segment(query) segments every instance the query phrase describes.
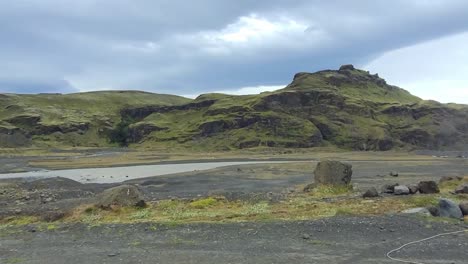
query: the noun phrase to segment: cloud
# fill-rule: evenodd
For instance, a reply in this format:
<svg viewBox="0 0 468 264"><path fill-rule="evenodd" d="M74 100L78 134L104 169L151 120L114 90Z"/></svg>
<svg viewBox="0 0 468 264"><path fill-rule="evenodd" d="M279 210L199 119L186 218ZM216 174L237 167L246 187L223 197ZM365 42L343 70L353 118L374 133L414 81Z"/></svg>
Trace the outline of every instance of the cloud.
<svg viewBox="0 0 468 264"><path fill-rule="evenodd" d="M390 51L468 31L468 2L460 0L443 1L439 0L429 1L406 0L386 1L282 1L278 0L264 1L241 0L237 1L202 0L197 1L165 0L118 0L114 1L92 0L65 2L58 0L26 1L18 0L3 2L0 11L0 81L43 84L52 83L50 90L57 90L56 83L64 82L64 92L72 88L82 91L109 89L135 89L178 94L196 94L213 91L239 90L243 87L274 86L278 84L288 83L296 72L336 68L345 63L351 63L362 66ZM39 85L42 91L47 90L46 86Z"/></svg>
<svg viewBox="0 0 468 264"><path fill-rule="evenodd" d="M468 51L465 44L468 43L468 32L419 44L388 52L366 65L365 68L374 72L379 72L381 76L385 76L388 82L398 84L421 98L437 100L443 102L468 103L468 80L467 76L468 68Z"/></svg>
<svg viewBox="0 0 468 264"><path fill-rule="evenodd" d="M277 85L267 86L259 85L261 86L243 87L238 89L226 90L212 91L212 93L220 93L232 95L248 95L259 94L263 92L272 91L282 89L286 87L286 85ZM195 98L199 96L201 94L187 94L182 96L190 98Z"/></svg>

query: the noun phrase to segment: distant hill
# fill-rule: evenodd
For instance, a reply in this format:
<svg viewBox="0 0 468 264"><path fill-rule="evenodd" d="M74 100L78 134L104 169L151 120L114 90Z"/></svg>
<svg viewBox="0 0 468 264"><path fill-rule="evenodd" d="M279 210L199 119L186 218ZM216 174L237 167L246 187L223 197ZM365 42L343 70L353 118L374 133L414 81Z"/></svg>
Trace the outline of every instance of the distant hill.
<svg viewBox="0 0 468 264"><path fill-rule="evenodd" d="M357 150L386 150L398 148L439 149L467 148L468 144L468 106L425 101L396 86L388 85L383 78L345 64L338 70L327 70L314 73L298 73L287 87L281 90L254 95L239 96L220 94L204 94L193 100L177 96L125 91L101 92L61 95L0 95L0 147L41 146L63 147L68 146L102 146L118 145L189 148L203 150L224 150L264 146L273 147L303 148L325 146Z"/></svg>

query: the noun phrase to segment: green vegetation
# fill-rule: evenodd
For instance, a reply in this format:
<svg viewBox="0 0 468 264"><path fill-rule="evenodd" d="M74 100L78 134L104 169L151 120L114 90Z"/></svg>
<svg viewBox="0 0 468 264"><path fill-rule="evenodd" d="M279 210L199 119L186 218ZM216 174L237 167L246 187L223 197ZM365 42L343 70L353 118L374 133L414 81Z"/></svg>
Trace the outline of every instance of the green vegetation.
<svg viewBox="0 0 468 264"><path fill-rule="evenodd" d="M127 91L117 92L99 92L63 95L48 94L32 95L0 95L0 104L6 107L0 108L0 147L80 147L127 146L137 148L164 150L221 151L240 149L273 147L278 148L295 148L324 147L359 150L386 150L398 148L442 148L468 144L466 121L468 117L468 107L454 104L445 105L432 101L425 101L400 88L389 85L382 79L365 71L349 68L336 71L329 70L313 73L303 73L296 75L292 83L283 89L258 95L239 96L220 94L204 94L193 100L176 96Z"/></svg>

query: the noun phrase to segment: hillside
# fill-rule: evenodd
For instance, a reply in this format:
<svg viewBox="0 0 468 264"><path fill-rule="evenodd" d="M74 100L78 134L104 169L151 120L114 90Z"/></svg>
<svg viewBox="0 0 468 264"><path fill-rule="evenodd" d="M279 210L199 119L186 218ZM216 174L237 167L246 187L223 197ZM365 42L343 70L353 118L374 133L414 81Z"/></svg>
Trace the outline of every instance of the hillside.
<svg viewBox="0 0 468 264"><path fill-rule="evenodd" d="M387 150L395 148L423 148L427 149L464 148L468 147L468 106L425 101L398 87L389 85L379 76L346 65L337 70L327 70L314 73L298 73L287 87L281 90L254 95L238 96L219 94L204 94L193 100L174 96L135 92L103 92L63 95L0 95L0 146L95 146L124 145L150 147L182 147L209 150L223 150L264 146L298 148L325 146L335 146L340 148L360 150Z"/></svg>

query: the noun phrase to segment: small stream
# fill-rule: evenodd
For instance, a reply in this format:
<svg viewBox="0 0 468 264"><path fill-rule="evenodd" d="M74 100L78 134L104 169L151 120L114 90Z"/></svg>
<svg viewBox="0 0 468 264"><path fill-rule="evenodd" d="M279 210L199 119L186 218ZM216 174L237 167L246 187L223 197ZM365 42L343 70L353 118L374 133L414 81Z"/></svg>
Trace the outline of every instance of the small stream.
<svg viewBox="0 0 468 264"><path fill-rule="evenodd" d="M284 163L281 161L247 161L245 162L210 162L192 163L170 164L148 165L129 166L105 168L92 168L78 169L56 170L46 170L15 173L8 173L0 174L0 179L17 178L35 179L61 177L66 178L83 183L116 183L128 180L156 176L187 172L213 169L221 167L237 165L259 164L266 163Z"/></svg>

